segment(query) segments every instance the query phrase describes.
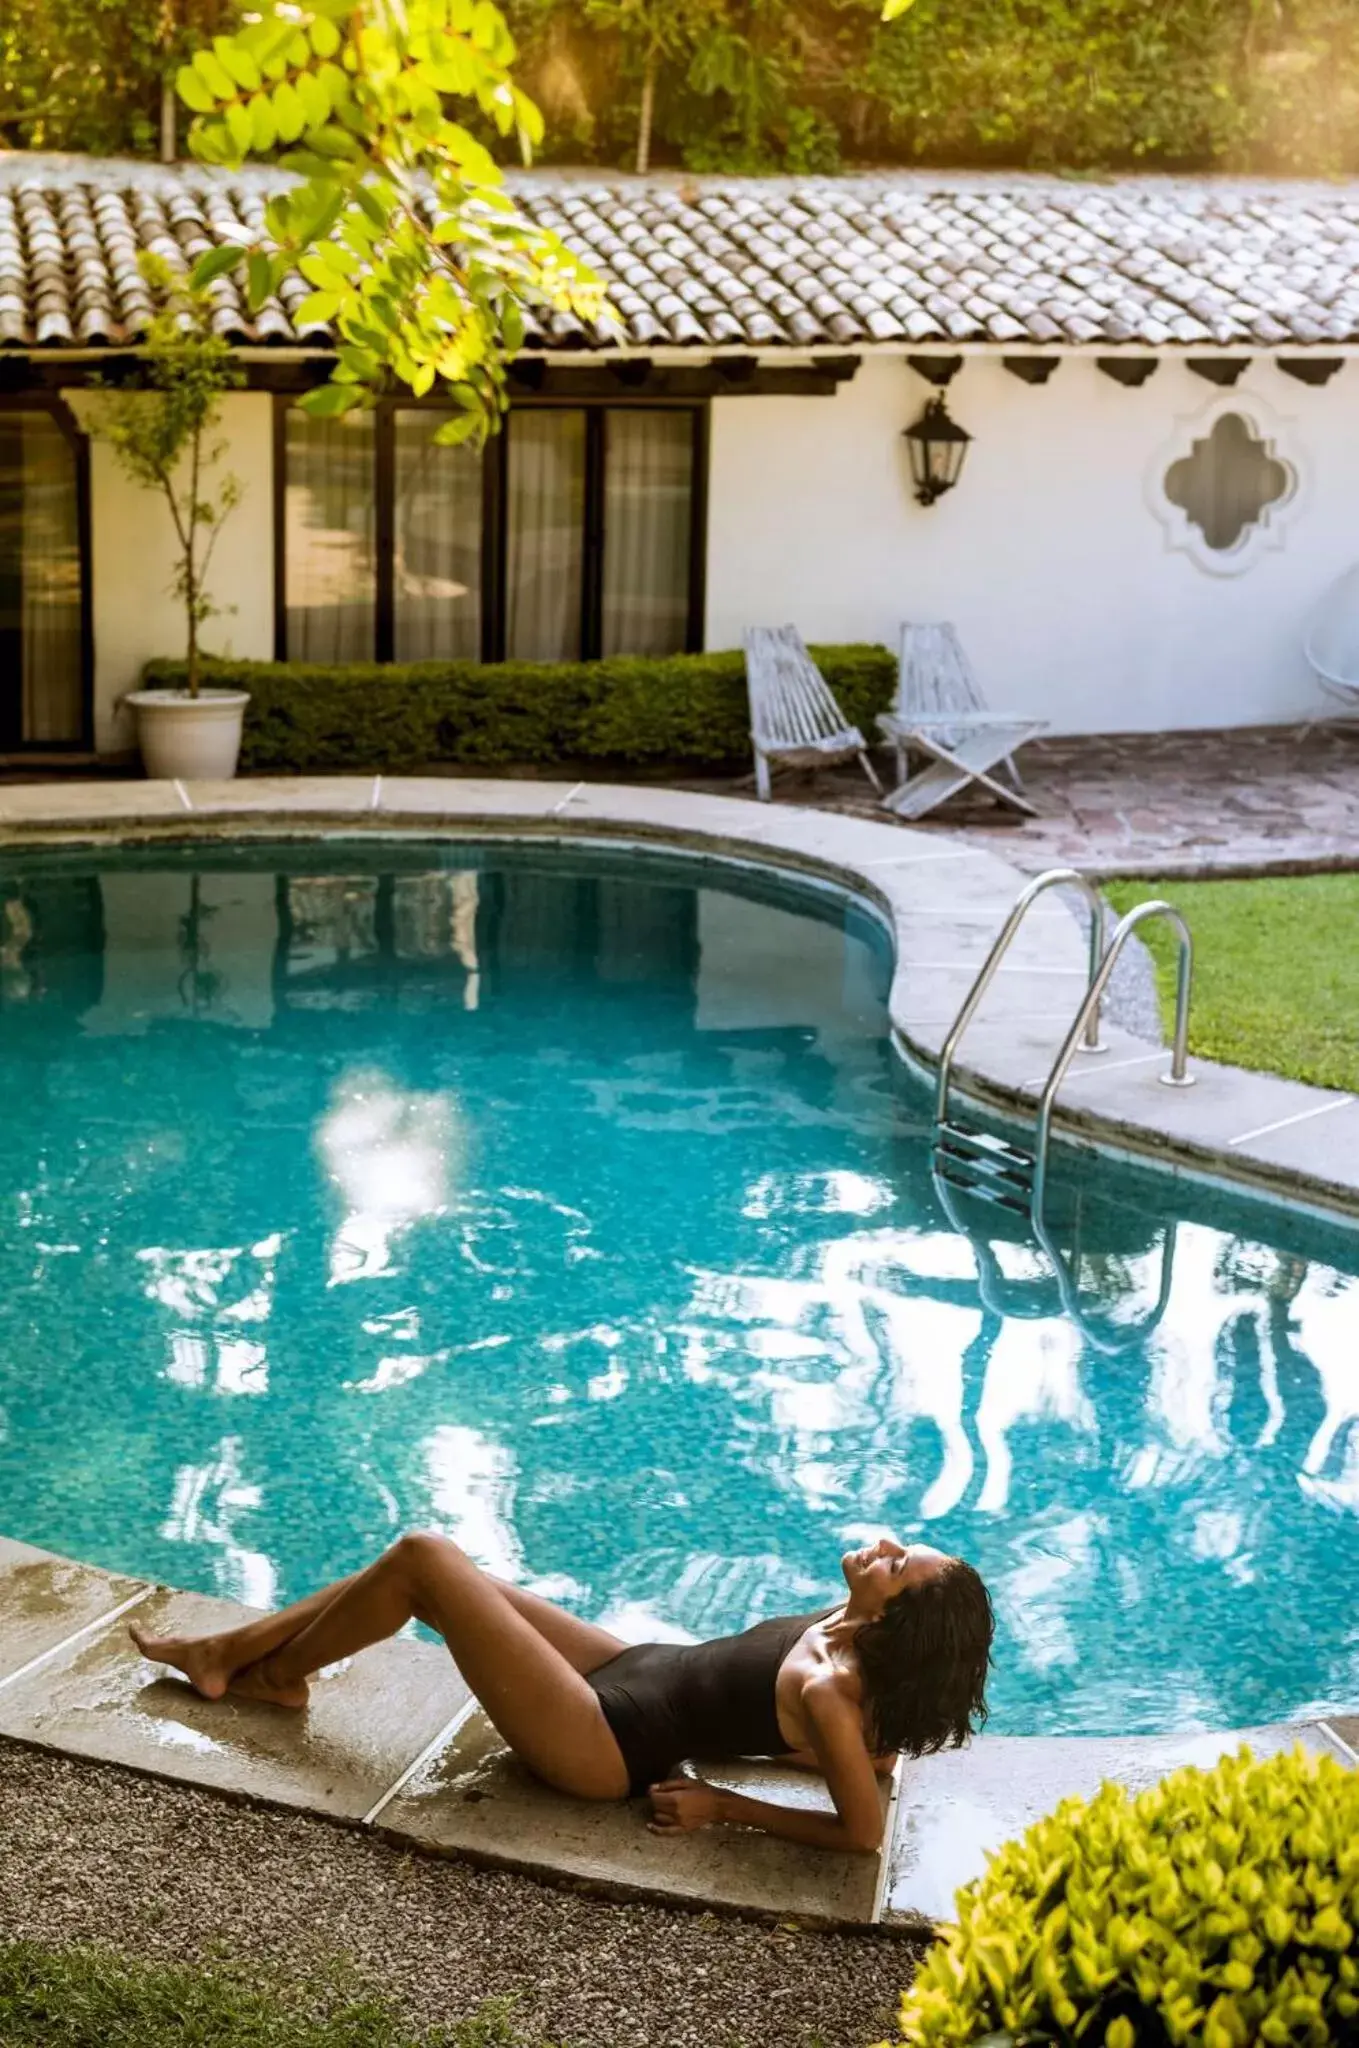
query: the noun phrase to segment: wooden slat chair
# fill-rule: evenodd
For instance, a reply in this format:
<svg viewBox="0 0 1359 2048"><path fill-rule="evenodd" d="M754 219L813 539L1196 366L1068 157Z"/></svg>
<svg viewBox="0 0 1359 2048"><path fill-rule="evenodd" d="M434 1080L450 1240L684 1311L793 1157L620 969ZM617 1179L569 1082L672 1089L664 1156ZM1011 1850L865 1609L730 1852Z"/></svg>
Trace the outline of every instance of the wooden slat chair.
<svg viewBox="0 0 1359 2048"><path fill-rule="evenodd" d="M919 818L971 783L985 789L1000 801L1030 816L1038 814L1026 797L1012 755L1028 740L1046 729L1047 721L989 711L952 623L916 624L902 624L896 699L890 711L879 715L877 723L896 750L899 784L883 802L903 818ZM928 766L909 776L908 754L911 747L930 756ZM1005 780L990 772L1001 767Z"/></svg>
<svg viewBox="0 0 1359 2048"><path fill-rule="evenodd" d="M771 796L770 767L775 758L796 766L824 766L856 755L874 790L881 794L881 784L868 757L867 743L857 727L850 725L794 627L747 629L743 639L758 798L767 802Z"/></svg>

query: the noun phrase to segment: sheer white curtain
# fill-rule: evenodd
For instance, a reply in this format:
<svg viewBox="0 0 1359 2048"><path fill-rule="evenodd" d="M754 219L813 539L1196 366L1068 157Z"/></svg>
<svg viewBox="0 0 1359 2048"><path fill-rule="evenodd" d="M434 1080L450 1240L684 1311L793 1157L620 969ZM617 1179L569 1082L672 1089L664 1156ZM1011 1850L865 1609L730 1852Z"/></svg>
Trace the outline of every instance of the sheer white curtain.
<svg viewBox="0 0 1359 2048"><path fill-rule="evenodd" d="M686 411L611 409L605 421L605 538L603 572L602 653L665 654L681 651L685 646L689 599L693 449L692 415Z"/></svg>
<svg viewBox="0 0 1359 2048"><path fill-rule="evenodd" d="M287 413L285 508L286 653L289 659L326 663L374 659L376 603L374 422L372 413L357 413L333 420L315 419L292 407Z"/></svg>
<svg viewBox="0 0 1359 2048"><path fill-rule="evenodd" d="M411 409L395 414L394 613L394 656L398 662L437 657L479 659L481 650L482 457L461 446L438 446L432 437L449 412Z"/></svg>
<svg viewBox="0 0 1359 2048"><path fill-rule="evenodd" d="M0 640L18 653L8 676L0 676L0 689L18 689L18 737L23 744L70 743L82 738L81 572L76 461L71 445L49 412L34 410L0 416ZM13 715L0 716L0 727L13 724Z"/></svg>
<svg viewBox="0 0 1359 2048"><path fill-rule="evenodd" d="M581 655L581 628L586 430L583 410L524 409L515 412L508 423L506 646L507 658L548 661L573 660Z"/></svg>

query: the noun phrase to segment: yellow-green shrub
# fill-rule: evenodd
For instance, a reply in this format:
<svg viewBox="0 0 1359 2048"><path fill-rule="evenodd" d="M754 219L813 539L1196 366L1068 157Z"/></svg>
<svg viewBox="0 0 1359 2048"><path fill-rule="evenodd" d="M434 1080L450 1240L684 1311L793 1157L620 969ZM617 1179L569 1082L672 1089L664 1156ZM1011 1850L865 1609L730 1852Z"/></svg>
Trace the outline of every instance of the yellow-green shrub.
<svg viewBox="0 0 1359 2048"><path fill-rule="evenodd" d="M1359 1777L1329 1758L1313 1760L1300 1749L1259 1762L1245 1749L1206 1771L1185 1767L1136 1797L1109 1783L1090 1801L1070 1799L994 1856L984 1877L957 1894L958 1922L929 1954L902 2000L900 2035L913 2048L954 2048L987 2040L1087 2042L1094 2048L1150 2048L1150 2044L1202 2043L1204 2048L1246 2048L1246 2044L1359 2043Z"/></svg>

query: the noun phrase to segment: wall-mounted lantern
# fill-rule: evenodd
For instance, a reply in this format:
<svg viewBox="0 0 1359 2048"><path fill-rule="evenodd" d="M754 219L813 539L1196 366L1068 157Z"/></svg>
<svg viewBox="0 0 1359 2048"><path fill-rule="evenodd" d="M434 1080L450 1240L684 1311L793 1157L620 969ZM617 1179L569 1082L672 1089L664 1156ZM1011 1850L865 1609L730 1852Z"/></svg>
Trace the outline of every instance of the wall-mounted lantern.
<svg viewBox="0 0 1359 2048"><path fill-rule="evenodd" d="M972 436L948 415L943 396L937 396L928 401L919 419L905 431L917 503L931 506L958 481Z"/></svg>

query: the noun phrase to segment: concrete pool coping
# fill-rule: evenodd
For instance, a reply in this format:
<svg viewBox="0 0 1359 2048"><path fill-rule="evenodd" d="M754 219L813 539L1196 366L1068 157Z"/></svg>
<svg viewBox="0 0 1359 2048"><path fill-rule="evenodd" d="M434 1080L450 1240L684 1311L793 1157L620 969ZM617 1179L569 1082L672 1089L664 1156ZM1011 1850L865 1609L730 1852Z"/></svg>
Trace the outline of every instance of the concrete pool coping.
<svg viewBox="0 0 1359 2048"><path fill-rule="evenodd" d="M1216 1734L1119 1738L984 1737L965 1751L911 1763L898 1775L881 1859L829 1858L743 1830L717 1829L671 1842L648 1834L636 1806L590 1807L543 1791L504 1758L441 1651L411 1640L385 1645L323 1680L305 1722L244 1702L206 1704L123 1649L118 1623L135 1608L190 1629L217 1626L237 1609L0 1543L0 1735L375 1829L403 1847L452 1852L626 1895L843 1925L918 1925L947 1915L954 1886L982 1870L986 1851L1072 1793L1092 1791L1104 1777L1142 1785L1184 1762L1208 1763L1246 1738L1262 1753L1299 1742L1355 1764L1359 1716ZM262 778L221 784L75 783L0 787L0 847L61 847L191 841L520 836L651 845L810 877L852 892L885 920L896 950L889 1011L899 1050L927 1068L994 933L1027 878L989 851L885 822L680 791L580 784L370 777ZM1109 1025L1109 1054L1071 1072L1057 1125L1065 1139L1352 1215L1359 1214L1359 1103L1333 1092L1196 1060L1197 1085L1181 1093L1158 1085L1168 1055ZM1009 1116L1029 1112L1080 995L1087 955L1078 924L1055 902L1035 911L968 1037L958 1079L965 1092ZM782 1799L825 1797L815 1780L757 1765L732 1774Z"/></svg>
<svg viewBox="0 0 1359 2048"><path fill-rule="evenodd" d="M833 882L872 906L888 926L896 956L888 1009L898 1050L928 1070L994 935L1028 877L1002 858L967 842L858 816L669 789L556 782L373 776L260 777L220 783L88 782L0 786L0 847L350 835L595 838L703 854ZM1059 1099L1055 1127L1068 1142L1152 1160L1170 1170L1229 1182L1291 1200L1359 1216L1359 1097L1195 1058L1192 1088L1161 1086L1169 1057L1113 1023L1105 1023L1106 1052L1098 1058L1076 1057ZM1080 999L1087 963L1085 942L1075 921L1055 899L1033 910L965 1038L955 1074L959 1091L1007 1118L1031 1121L1043 1083Z"/></svg>

